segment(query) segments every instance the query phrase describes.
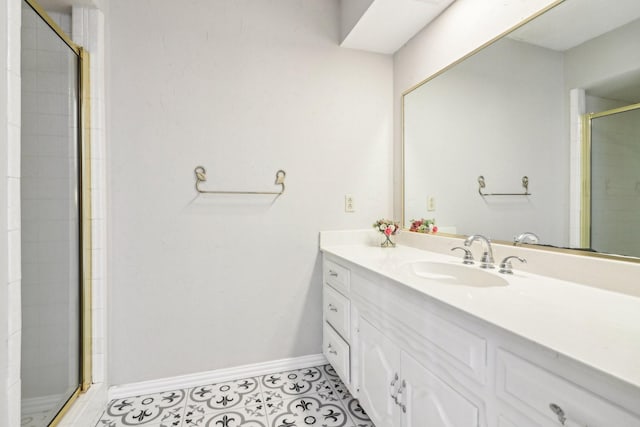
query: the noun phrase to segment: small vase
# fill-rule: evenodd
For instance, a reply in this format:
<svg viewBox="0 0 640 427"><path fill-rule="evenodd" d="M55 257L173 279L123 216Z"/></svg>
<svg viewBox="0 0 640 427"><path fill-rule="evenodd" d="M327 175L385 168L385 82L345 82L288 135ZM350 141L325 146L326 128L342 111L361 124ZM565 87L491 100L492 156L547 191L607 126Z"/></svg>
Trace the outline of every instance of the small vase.
<svg viewBox="0 0 640 427"><path fill-rule="evenodd" d="M394 247L397 245L391 240L389 235L385 235L385 240L381 243L381 247L386 248L390 247Z"/></svg>

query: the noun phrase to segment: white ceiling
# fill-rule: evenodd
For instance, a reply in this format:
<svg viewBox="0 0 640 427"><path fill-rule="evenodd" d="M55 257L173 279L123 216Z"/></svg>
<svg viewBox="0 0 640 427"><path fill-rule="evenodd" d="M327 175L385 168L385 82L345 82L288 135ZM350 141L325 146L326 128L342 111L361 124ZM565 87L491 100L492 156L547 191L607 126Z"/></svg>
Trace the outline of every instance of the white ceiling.
<svg viewBox="0 0 640 427"><path fill-rule="evenodd" d="M640 0L587 0L567 0L539 17L513 32L508 37L512 39L561 52L566 51L624 25L640 19ZM585 88L590 95L632 103L640 102L640 71L634 71Z"/></svg>
<svg viewBox="0 0 640 427"><path fill-rule="evenodd" d="M456 0L374 0L340 45L344 47L388 54L393 54L417 33Z"/></svg>
<svg viewBox="0 0 640 427"><path fill-rule="evenodd" d="M640 0L587 0L580 1L566 1L517 30L510 34L509 37L516 40L559 51L564 51L570 49L598 36L640 18Z"/></svg>

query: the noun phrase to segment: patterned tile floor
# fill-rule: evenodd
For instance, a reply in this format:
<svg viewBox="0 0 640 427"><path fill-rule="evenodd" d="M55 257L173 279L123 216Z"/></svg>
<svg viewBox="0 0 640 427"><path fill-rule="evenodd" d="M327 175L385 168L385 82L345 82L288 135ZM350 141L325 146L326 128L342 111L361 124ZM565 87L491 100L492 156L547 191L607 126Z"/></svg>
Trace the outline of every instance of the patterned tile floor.
<svg viewBox="0 0 640 427"><path fill-rule="evenodd" d="M374 427L356 400L349 393L330 365L315 367L278 373L186 389L111 401L96 427L145 426L152 427L299 427L305 426L332 427Z"/></svg>

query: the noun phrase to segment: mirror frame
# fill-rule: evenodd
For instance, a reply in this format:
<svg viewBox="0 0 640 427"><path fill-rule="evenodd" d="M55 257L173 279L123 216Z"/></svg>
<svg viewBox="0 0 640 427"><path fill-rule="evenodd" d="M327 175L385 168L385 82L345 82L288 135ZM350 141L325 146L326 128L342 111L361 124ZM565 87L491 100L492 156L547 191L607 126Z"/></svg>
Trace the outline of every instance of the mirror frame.
<svg viewBox="0 0 640 427"><path fill-rule="evenodd" d="M405 142L405 97L420 87L441 75L523 26L565 2L565 0L557 0L544 8L501 33L462 57L402 92L401 97L401 172L402 176L401 191L401 211L402 231L411 232L405 226L406 222L405 201L406 188L405 161ZM591 252L586 250L554 247L545 246L536 244L527 244L520 247L558 253L635 263L640 263L640 258L607 253ZM590 172L590 165L587 160L591 157L590 150L582 159L581 171L583 175ZM581 197L581 230L586 210L585 205L584 188ZM437 232L438 236L463 239L467 237L466 235ZM492 242L503 245L512 246L513 242L501 240L492 240ZM590 120L583 117L583 127L589 126Z"/></svg>

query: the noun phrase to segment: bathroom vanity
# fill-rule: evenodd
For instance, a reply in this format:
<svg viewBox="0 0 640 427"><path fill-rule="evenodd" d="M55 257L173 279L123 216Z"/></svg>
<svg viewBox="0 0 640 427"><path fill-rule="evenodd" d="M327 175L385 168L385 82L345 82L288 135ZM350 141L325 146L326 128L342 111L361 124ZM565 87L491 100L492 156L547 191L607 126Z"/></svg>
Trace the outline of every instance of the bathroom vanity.
<svg viewBox="0 0 640 427"><path fill-rule="evenodd" d="M640 298L520 271L516 267L514 275L501 275L497 270L481 271L477 265L465 266L458 257L402 245L392 249L380 248L373 244L342 242L321 238L323 257L323 352L352 394L357 399L377 427L438 426L457 427L524 427L545 426L640 427Z"/></svg>

